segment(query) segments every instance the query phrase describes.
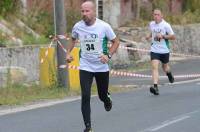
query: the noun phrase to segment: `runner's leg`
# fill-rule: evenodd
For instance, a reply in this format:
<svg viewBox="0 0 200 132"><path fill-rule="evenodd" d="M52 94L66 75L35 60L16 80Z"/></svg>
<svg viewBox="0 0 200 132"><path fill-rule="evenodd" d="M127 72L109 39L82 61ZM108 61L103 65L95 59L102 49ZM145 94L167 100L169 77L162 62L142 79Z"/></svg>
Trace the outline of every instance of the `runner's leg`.
<svg viewBox="0 0 200 132"><path fill-rule="evenodd" d="M168 77L170 83L173 83L174 82L174 78L171 72L169 64L169 53L167 54L163 54L162 58L161 62L162 60L162 66L163 70L166 74Z"/></svg>
<svg viewBox="0 0 200 132"><path fill-rule="evenodd" d="M95 77L97 85L98 93L100 100L104 102L104 106L106 111L110 111L112 107L112 102L110 97L110 93L108 93L109 77L109 71L107 72L101 72L95 73Z"/></svg>
<svg viewBox="0 0 200 132"><path fill-rule="evenodd" d="M81 98L82 96L81 105L81 109L83 117L83 118L86 128L91 128L91 112L90 101L91 91L91 87L93 79L94 73L89 72L82 70L80 70L80 77L81 93Z"/></svg>
<svg viewBox="0 0 200 132"><path fill-rule="evenodd" d="M109 98L107 96L108 92L109 78L109 72L97 72L96 74L95 72L95 77L97 85L98 93L100 100L104 102L108 102L109 100Z"/></svg>
<svg viewBox="0 0 200 132"><path fill-rule="evenodd" d="M152 76L153 82L154 84L158 84L159 74L158 67L159 69L159 60L155 60L157 59L151 61L152 69Z"/></svg>

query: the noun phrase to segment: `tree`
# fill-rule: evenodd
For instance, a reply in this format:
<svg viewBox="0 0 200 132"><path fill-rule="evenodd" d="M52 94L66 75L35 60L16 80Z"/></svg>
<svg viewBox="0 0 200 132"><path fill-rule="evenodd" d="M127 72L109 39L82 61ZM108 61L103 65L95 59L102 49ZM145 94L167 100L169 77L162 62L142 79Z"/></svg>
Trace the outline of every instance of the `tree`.
<svg viewBox="0 0 200 132"><path fill-rule="evenodd" d="M132 0L132 5L133 11L135 15L135 19L137 20L140 19L140 12L141 2L140 1L142 0Z"/></svg>
<svg viewBox="0 0 200 132"><path fill-rule="evenodd" d="M200 1L198 0L184 0L183 5L184 12L185 11L190 10L192 12L196 12L194 11L199 10L200 5Z"/></svg>
<svg viewBox="0 0 200 132"><path fill-rule="evenodd" d="M1 6L0 10L0 14L3 15L7 15L5 14L16 12L16 10L20 7L21 3L19 0L0 0L0 8Z"/></svg>

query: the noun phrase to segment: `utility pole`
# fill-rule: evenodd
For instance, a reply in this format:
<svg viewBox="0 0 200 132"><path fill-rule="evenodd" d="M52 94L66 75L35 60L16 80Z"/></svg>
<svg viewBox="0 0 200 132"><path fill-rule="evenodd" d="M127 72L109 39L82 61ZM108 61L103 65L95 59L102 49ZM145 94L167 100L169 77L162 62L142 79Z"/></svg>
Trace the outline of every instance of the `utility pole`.
<svg viewBox="0 0 200 132"><path fill-rule="evenodd" d="M136 20L139 20L140 18L140 12L141 4L140 0L136 0L137 4L136 16Z"/></svg>
<svg viewBox="0 0 200 132"><path fill-rule="evenodd" d="M66 18L64 6L64 0L53 0L54 4L54 25L55 35L64 35L66 31ZM66 54L62 48L61 45L60 47L57 41L57 62L58 68L57 73L57 79L59 86L66 88L69 88L68 68L59 68L60 65L64 65L67 64L65 58L66 60ZM66 39L62 39L58 38L58 39L61 43L66 50L67 44L67 43Z"/></svg>

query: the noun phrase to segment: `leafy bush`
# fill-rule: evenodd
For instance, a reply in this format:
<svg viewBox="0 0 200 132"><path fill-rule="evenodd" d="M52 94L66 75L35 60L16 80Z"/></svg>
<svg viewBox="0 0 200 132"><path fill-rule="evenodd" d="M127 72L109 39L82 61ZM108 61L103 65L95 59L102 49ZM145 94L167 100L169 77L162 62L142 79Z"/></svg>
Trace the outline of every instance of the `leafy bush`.
<svg viewBox="0 0 200 132"><path fill-rule="evenodd" d="M189 10L189 11L194 12L197 10L199 10L200 5L200 1L198 0L184 0L183 5L183 11L186 12Z"/></svg>
<svg viewBox="0 0 200 132"><path fill-rule="evenodd" d="M24 35L23 39L24 45L28 45L39 44L49 44L49 39L48 38L44 36L40 36L39 38L36 38L30 35Z"/></svg>
<svg viewBox="0 0 200 132"><path fill-rule="evenodd" d="M72 28L76 22L80 20L81 19L81 15L80 12L75 11L74 9L70 8L71 9L67 9L66 12L67 27L67 32L71 32Z"/></svg>
<svg viewBox="0 0 200 132"><path fill-rule="evenodd" d="M4 16L9 13L11 13L15 12L19 9L20 5L20 0L0 0L0 8L1 6L0 10L0 14Z"/></svg>
<svg viewBox="0 0 200 132"><path fill-rule="evenodd" d="M177 24L178 26L178 24L182 25L185 24L200 23L200 10L195 10L197 11L193 12L190 10L189 10L185 12L181 15L170 15L166 16L166 20L172 23L173 24Z"/></svg>
<svg viewBox="0 0 200 132"><path fill-rule="evenodd" d="M33 17L31 14L25 17L28 17L28 19L26 18L24 18L25 23L32 29L38 33L41 34L47 38L49 37L47 36L54 34L54 21L53 15L49 13L46 11L41 11L43 12L38 12L38 14L37 14ZM72 28L76 22L80 20L81 17L79 12L78 14L74 9L67 9L66 12L66 19L67 27L66 32L70 33L72 29Z"/></svg>
<svg viewBox="0 0 200 132"><path fill-rule="evenodd" d="M6 45L6 36L4 35L3 34L0 30L0 47L5 47Z"/></svg>

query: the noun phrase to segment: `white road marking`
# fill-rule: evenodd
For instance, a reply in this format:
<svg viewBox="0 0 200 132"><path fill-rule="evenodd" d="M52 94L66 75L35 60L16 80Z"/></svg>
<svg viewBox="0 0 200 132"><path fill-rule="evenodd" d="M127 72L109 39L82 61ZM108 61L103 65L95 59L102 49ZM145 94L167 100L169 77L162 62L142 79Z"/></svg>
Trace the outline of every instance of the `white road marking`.
<svg viewBox="0 0 200 132"><path fill-rule="evenodd" d="M178 118L164 123L158 126L157 126L154 128L149 131L152 131L153 132L161 129L165 127L176 123L186 119L190 118L190 116L184 116L179 118Z"/></svg>
<svg viewBox="0 0 200 132"><path fill-rule="evenodd" d="M192 80L178 81L176 82L176 80L175 81L174 83L171 84L171 83L165 83L166 85L174 85L174 84L186 84L186 83L199 82L200 81L200 78L192 79ZM134 78L134 80L137 80L137 81L152 80L151 78ZM127 78L126 80L122 80L123 82L127 82L133 80L132 78ZM166 80L166 78L160 78L160 80ZM197 83L197 85L200 85L200 83ZM176 79L176 78L175 78Z"/></svg>
<svg viewBox="0 0 200 132"><path fill-rule="evenodd" d="M175 82L171 84L172 83L165 83L168 85L180 84L184 84L189 83L196 82L200 81L200 78L196 78L198 79L188 80ZM175 81L176 81L176 80L175 79Z"/></svg>
<svg viewBox="0 0 200 132"><path fill-rule="evenodd" d="M171 125L176 123L187 119L191 117L192 115L200 112L200 110L195 110L197 111L194 111L180 115L181 116L177 116L169 120L167 120L163 122L158 125L150 127L139 132L152 132L157 131L163 128Z"/></svg>
<svg viewBox="0 0 200 132"><path fill-rule="evenodd" d="M67 102L71 102L76 100L80 100L80 97L71 97L73 98L68 98L68 99L52 101L48 102L44 102L36 104L29 105L16 107L14 108L12 108L0 110L0 116L9 114L14 113L25 111L39 108L51 106L58 104L66 103Z"/></svg>

